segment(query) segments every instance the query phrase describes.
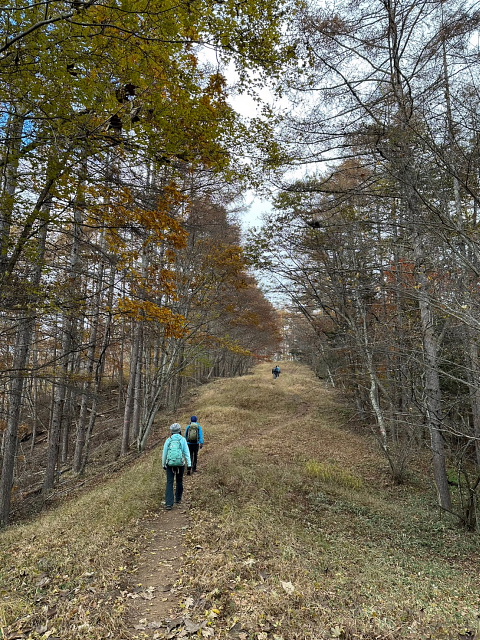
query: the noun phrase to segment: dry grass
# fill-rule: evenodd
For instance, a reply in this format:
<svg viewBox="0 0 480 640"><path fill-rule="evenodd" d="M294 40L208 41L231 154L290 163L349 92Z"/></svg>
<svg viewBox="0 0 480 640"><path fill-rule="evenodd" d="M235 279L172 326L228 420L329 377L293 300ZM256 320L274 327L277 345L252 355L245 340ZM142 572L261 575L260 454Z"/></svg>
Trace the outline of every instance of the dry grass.
<svg viewBox="0 0 480 640"><path fill-rule="evenodd" d="M0 602L0 639L16 632L15 638L43 639L50 637L65 640L118 638L118 633L123 627L124 598L121 589L128 576L128 562L137 551L134 532L137 521L148 509L157 507L161 500L158 484L160 475L157 460L153 459L143 460L116 479L111 480L29 523L11 527L0 534L0 591L3 597Z"/></svg>
<svg viewBox="0 0 480 640"><path fill-rule="evenodd" d="M287 362L279 379L273 382L268 365L259 365L252 374L239 379L216 381L199 391L196 401L178 418L182 424L195 412L204 426L207 443L201 454L200 473L194 477L193 525L183 581L193 598L192 617L208 623L201 633L216 640L235 638L239 640L375 640L453 640L477 632L479 609L478 537L459 530L436 510L428 482L418 477L414 485L399 487L389 484L385 463L371 438L354 428L347 411L309 370ZM125 638L123 586L128 579L129 563L141 549L137 521L160 504L164 486L157 455L150 455L122 475L28 524L14 527L0 534L0 627L21 630L30 639L97 640Z"/></svg>
<svg viewBox="0 0 480 640"><path fill-rule="evenodd" d="M272 382L268 365L259 366L251 377L218 382L203 391L195 410L206 426L208 440L196 489L195 527L192 542L203 547L200 559L193 553L190 561L199 619L212 609L221 612L215 620L215 638L229 638L229 628L255 639L391 639L457 638L467 630L477 632L479 611L478 538L455 528L452 522L438 514L427 482L401 488L389 485L385 463L371 438L346 426L349 417L334 395L301 366L285 363L279 380Z"/></svg>

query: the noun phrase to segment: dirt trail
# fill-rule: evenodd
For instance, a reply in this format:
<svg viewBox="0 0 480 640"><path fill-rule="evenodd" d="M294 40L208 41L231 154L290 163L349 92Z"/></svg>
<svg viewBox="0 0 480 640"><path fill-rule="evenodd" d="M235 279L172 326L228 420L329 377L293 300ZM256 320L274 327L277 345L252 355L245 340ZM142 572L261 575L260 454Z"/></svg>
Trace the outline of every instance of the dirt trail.
<svg viewBox="0 0 480 640"><path fill-rule="evenodd" d="M174 617L184 599L181 585L175 583L180 576L180 569L185 549L185 537L190 527L189 516L189 478L185 478L185 496L181 506L176 506L170 511L165 511L162 506L159 511L143 523L146 541L141 547L138 563L131 576L132 585L127 599L132 603L128 606L129 638L158 640L170 636L175 628L181 624L185 626L189 624L188 616Z"/></svg>

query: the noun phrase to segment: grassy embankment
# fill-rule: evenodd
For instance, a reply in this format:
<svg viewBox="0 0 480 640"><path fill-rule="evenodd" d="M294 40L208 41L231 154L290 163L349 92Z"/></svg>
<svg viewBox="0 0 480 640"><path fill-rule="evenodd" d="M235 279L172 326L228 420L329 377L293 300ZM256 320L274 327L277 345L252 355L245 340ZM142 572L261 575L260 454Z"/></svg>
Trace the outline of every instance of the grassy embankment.
<svg viewBox="0 0 480 640"><path fill-rule="evenodd" d="M389 484L384 461L369 436L353 431L354 426L334 395L305 368L286 362L279 380L272 382L269 365L260 365L252 375L238 379L217 381L201 390L192 409L204 425L208 444L201 453L200 473L190 479L187 491L193 503L188 555L183 582L189 581L189 617L208 620L205 637L265 640L325 639L442 639L473 638L478 626L480 582L477 536L460 530L436 509L430 483L417 478L401 488ZM31 611L23 626L38 630L28 637L74 639L121 638L122 584L127 574L125 557L133 550L134 521L157 502L157 477L162 477L156 455L112 481L32 523L15 527L1 535L0 591L11 595L0 608L0 626Z"/></svg>

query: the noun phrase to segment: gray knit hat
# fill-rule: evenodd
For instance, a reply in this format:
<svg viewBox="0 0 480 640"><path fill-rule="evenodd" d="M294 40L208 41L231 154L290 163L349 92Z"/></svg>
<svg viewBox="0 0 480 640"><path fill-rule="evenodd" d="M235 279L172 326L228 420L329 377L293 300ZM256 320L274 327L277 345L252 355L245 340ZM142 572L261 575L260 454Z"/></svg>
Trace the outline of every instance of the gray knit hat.
<svg viewBox="0 0 480 640"><path fill-rule="evenodd" d="M175 423L170 426L170 431L173 433L171 434L177 433L181 433L181 426L179 423Z"/></svg>

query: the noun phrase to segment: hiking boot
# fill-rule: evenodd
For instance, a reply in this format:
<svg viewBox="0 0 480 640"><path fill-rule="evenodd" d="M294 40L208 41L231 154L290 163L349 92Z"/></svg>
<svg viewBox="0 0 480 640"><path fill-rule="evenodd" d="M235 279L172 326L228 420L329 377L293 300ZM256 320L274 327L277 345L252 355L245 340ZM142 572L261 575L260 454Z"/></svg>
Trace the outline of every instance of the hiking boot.
<svg viewBox="0 0 480 640"><path fill-rule="evenodd" d="M165 510L171 510L172 508L172 506L170 505L166 505L165 508Z"/></svg>

